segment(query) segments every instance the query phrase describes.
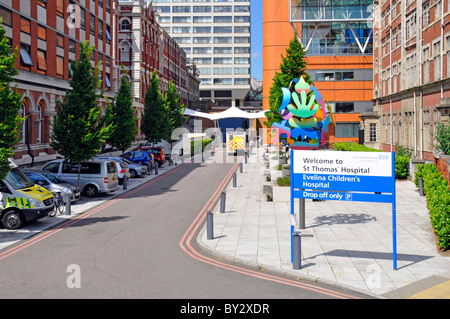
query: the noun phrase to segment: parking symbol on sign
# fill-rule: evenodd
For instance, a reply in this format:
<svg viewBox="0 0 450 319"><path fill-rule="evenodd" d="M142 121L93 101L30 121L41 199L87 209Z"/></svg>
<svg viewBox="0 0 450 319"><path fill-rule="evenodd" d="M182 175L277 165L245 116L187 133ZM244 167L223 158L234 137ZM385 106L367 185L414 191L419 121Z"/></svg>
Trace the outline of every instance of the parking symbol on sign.
<svg viewBox="0 0 450 319"><path fill-rule="evenodd" d="M345 194L345 200L350 201L352 200L352 194Z"/></svg>

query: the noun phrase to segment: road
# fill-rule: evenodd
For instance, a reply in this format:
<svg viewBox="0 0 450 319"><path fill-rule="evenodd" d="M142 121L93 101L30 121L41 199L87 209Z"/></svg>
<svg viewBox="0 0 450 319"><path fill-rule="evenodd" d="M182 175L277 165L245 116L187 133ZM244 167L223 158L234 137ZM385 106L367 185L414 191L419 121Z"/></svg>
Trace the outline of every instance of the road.
<svg viewBox="0 0 450 319"><path fill-rule="evenodd" d="M85 298L222 299L350 298L367 296L331 287L287 278L215 259L196 245L196 234L204 220L204 214L231 176L229 172L237 167L232 164L204 164L192 163L183 165L119 197L108 201L52 229L47 230L18 244L0 251L0 298Z"/></svg>

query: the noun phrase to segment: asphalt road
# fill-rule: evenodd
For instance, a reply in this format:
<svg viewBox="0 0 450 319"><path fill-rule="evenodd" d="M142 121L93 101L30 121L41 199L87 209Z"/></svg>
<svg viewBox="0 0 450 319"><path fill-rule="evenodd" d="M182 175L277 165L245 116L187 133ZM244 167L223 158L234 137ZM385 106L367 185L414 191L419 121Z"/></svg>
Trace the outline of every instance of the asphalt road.
<svg viewBox="0 0 450 319"><path fill-rule="evenodd" d="M366 296L336 288L292 279L251 269L214 258L195 245L196 232L200 229L205 210L211 206L220 189L229 179L233 164L192 164L183 165L138 188L98 206L52 229L45 231L18 244L14 247L8 247L8 254L0 252L0 298L88 298L217 299L256 299L349 298Z"/></svg>

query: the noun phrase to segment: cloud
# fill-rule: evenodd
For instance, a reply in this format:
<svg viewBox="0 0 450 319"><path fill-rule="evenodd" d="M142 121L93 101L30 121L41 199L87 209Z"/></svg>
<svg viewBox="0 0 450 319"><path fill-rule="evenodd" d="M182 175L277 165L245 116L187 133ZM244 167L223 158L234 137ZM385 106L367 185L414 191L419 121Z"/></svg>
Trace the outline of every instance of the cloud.
<svg viewBox="0 0 450 319"><path fill-rule="evenodd" d="M251 58L253 59L257 59L261 58L261 56L260 52L252 52L251 54Z"/></svg>

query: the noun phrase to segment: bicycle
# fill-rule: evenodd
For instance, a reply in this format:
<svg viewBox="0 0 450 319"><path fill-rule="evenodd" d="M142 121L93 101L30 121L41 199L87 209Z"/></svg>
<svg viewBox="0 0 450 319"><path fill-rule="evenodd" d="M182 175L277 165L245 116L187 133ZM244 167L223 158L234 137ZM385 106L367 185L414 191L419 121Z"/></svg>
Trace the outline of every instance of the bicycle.
<svg viewBox="0 0 450 319"><path fill-rule="evenodd" d="M60 193L54 193L54 201L55 203L54 208L49 214L50 217L54 217L58 212L61 214L63 214L65 209L65 205L64 200Z"/></svg>

